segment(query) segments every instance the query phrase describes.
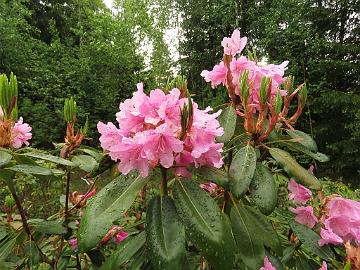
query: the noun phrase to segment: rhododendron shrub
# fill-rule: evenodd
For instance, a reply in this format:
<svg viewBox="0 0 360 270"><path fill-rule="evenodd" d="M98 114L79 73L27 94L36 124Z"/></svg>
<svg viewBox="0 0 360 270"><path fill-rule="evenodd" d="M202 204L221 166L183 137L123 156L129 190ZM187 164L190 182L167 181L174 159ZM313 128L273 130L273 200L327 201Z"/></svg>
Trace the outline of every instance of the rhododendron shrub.
<svg viewBox="0 0 360 270"><path fill-rule="evenodd" d="M262 62L246 49L247 39L236 30L222 41L223 57L211 70L205 70L200 74L217 92L225 88L230 99L217 110L199 107L193 99L197 91L187 88L187 80L180 76L168 81L164 87L150 90L140 83L131 97L121 102L112 122L97 122L100 149L86 147L88 120L80 128L77 118L77 104L72 98L64 101L64 141L49 153L28 147L32 128L17 116L17 79L12 75L9 81L1 76L0 93L0 179L8 188L9 194L5 202L6 218L4 230L0 227L0 268L67 269L230 269L258 270L291 269L360 269L360 202L327 192L321 181L317 179L315 162L307 170L296 161L299 154L308 156L313 161L327 162L327 156L319 152L315 142L309 135L294 128L308 99L306 84L294 85L294 78L285 72L290 62L276 63ZM49 213L47 220L29 216L17 191L17 179L30 176L36 181L58 181L63 191L59 213ZM22 226L14 222L16 210L19 214ZM80 183L85 183L86 190L76 190Z"/></svg>

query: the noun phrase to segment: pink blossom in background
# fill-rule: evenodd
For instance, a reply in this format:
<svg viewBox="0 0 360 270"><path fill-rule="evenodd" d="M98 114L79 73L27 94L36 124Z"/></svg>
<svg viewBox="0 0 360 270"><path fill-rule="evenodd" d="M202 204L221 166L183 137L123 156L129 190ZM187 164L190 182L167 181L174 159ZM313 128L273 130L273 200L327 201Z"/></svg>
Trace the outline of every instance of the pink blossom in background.
<svg viewBox="0 0 360 270"><path fill-rule="evenodd" d="M174 167L177 175L189 176L190 172L186 168L191 165L198 167L206 165L220 168L223 164L221 154L223 144L216 143L215 138L222 135L223 131L217 119L221 111L211 114L212 109L209 107L204 110L199 109L197 104L193 102L193 112L192 125L185 133L185 137L179 138L182 133L181 120L181 109L188 104L188 98L181 98L179 89L175 88L166 93L159 89L152 90L149 95L144 94L142 84L138 84L137 89L132 98L126 100L120 104L120 111L116 115L119 127L111 123L106 124L99 122L97 126L100 133L100 141L102 148L108 152L110 157L115 161L119 161L118 168L125 175L135 168L145 178L149 172L149 166L154 167L158 165L167 168Z"/></svg>
<svg viewBox="0 0 360 270"><path fill-rule="evenodd" d="M265 256L264 261L264 266L259 269L260 270L277 270L271 263L268 258L269 257Z"/></svg>
<svg viewBox="0 0 360 270"><path fill-rule="evenodd" d="M200 187L210 193L214 193L218 187L217 184L211 182L207 182L207 183L200 184Z"/></svg>
<svg viewBox="0 0 360 270"><path fill-rule="evenodd" d="M307 188L302 185L297 183L294 179L290 179L289 183L288 184L288 188L290 192L288 198L289 196L289 200L293 200L295 203L302 204L306 204L312 197L312 192Z"/></svg>
<svg viewBox="0 0 360 270"><path fill-rule="evenodd" d="M319 270L327 270L328 268L327 269L327 264L324 260L321 267Z"/></svg>
<svg viewBox="0 0 360 270"><path fill-rule="evenodd" d="M340 197L333 197L328 200L325 205L325 210L326 214L322 222L325 227L321 230L321 234L322 239L319 240L319 245L329 244L340 244L344 243L348 241L353 241L360 245L360 202Z"/></svg>
<svg viewBox="0 0 360 270"><path fill-rule="evenodd" d="M128 237L129 235L128 233L124 231L121 231L115 235L114 240L115 243L118 244L120 243Z"/></svg>
<svg viewBox="0 0 360 270"><path fill-rule="evenodd" d="M17 122L16 122L11 130L11 137L12 147L16 148L16 149L21 147L23 145L29 145L29 141L32 137L31 129L32 131L32 129L29 124L25 123L23 123L23 119L21 116Z"/></svg>
<svg viewBox="0 0 360 270"><path fill-rule="evenodd" d="M237 29L233 31L231 38L225 37L223 39L221 43L221 44L224 48L224 54L234 56L239 53L241 53L244 48L246 45L247 41L247 37L240 37L240 31Z"/></svg>
<svg viewBox="0 0 360 270"><path fill-rule="evenodd" d="M310 206L300 206L302 207L293 208L289 208L289 210L295 214L296 214L295 221L304 225L310 228L313 228L318 221L313 212L313 208Z"/></svg>
<svg viewBox="0 0 360 270"><path fill-rule="evenodd" d="M78 248L77 243L77 239L75 238L71 238L73 239L69 239L68 242L70 246L73 251L77 251Z"/></svg>

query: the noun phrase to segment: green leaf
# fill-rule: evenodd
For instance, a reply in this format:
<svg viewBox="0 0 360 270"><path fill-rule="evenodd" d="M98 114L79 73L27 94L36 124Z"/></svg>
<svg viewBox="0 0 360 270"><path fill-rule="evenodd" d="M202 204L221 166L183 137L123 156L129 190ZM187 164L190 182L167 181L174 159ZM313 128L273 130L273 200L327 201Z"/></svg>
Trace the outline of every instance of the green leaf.
<svg viewBox="0 0 360 270"><path fill-rule="evenodd" d="M175 206L181 220L185 227L186 236L200 251L213 266L216 269L233 269L234 253L235 245L230 226L225 216L220 213L219 208L215 201L193 181L185 179L183 180L176 180L174 185L173 194Z"/></svg>
<svg viewBox="0 0 360 270"><path fill-rule="evenodd" d="M2 260L6 260L7 257L11 254L14 247L16 243L16 238L12 238L8 237L10 238L4 239L0 242L0 261Z"/></svg>
<svg viewBox="0 0 360 270"><path fill-rule="evenodd" d="M254 177L250 185L250 191L251 195L250 198L263 214L268 215L272 213L276 206L277 202L277 192L278 192L274 177L268 169L262 163L258 163L255 170Z"/></svg>
<svg viewBox="0 0 360 270"><path fill-rule="evenodd" d="M210 181L215 183L220 186L224 188L228 187L229 181L228 174L224 171L223 170L212 167L203 166L196 170L197 173L200 178L201 181Z"/></svg>
<svg viewBox="0 0 360 270"><path fill-rule="evenodd" d="M154 269L168 269L170 270L183 269L185 254L185 232L184 227L178 218L175 208L171 199L167 196L159 197L161 196L156 196L150 201L146 214L146 236L149 255Z"/></svg>
<svg viewBox="0 0 360 270"><path fill-rule="evenodd" d="M130 174L126 176L121 175L108 184L97 193L88 203L84 211L84 214L81 220L78 236L78 242L79 250L86 251L96 246L111 227L114 221L120 218L124 213L131 206L139 191L146 183L148 179L145 179L139 176L131 175Z"/></svg>
<svg viewBox="0 0 360 270"><path fill-rule="evenodd" d="M252 225L253 227L254 225L254 230L256 230L256 235L260 238L261 238L265 246L269 247L279 255L282 255L282 248L280 240L277 233L268 219L260 212L254 208L250 206L248 206L244 205L242 211L246 212L245 213L245 214L250 221L251 219Z"/></svg>
<svg viewBox="0 0 360 270"><path fill-rule="evenodd" d="M302 184L316 190L320 190L322 186L319 180L312 174L297 163L296 161L289 153L278 148L270 148L270 150L269 151L271 155L276 161L286 172L297 180Z"/></svg>
<svg viewBox="0 0 360 270"><path fill-rule="evenodd" d="M20 164L10 167L6 168L9 170L11 170L16 172L23 173L37 175L53 175L52 171L50 169L38 166L29 165L25 164Z"/></svg>
<svg viewBox="0 0 360 270"><path fill-rule="evenodd" d="M318 152L315 152L317 153L311 151L307 148L300 144L293 142L287 142L283 141L285 142L280 142L283 144L293 151L296 151L301 152L307 155L320 162L327 162L329 161L329 157L322 153Z"/></svg>
<svg viewBox="0 0 360 270"><path fill-rule="evenodd" d="M329 246L327 245L326 245L322 247L319 246L318 241L320 240L320 236L312 230L306 226L301 224L294 221L290 221L290 226L298 238L308 250L312 252L317 255L323 259L330 261L334 256L334 255Z"/></svg>
<svg viewBox="0 0 360 270"><path fill-rule="evenodd" d="M20 155L39 159L49 161L54 163L63 165L68 166L74 166L74 164L72 162L62 158L55 156L47 154L41 153L29 152L31 153L25 153Z"/></svg>
<svg viewBox="0 0 360 270"><path fill-rule="evenodd" d="M83 152L91 156L97 160L99 162L101 161L104 156L104 154L98 151L94 148L93 148L86 146L81 146L78 150Z"/></svg>
<svg viewBox="0 0 360 270"><path fill-rule="evenodd" d="M2 151L0 151L0 167L2 167L10 162L12 158L12 155L6 152Z"/></svg>
<svg viewBox="0 0 360 270"><path fill-rule="evenodd" d="M133 257L145 243L146 238L145 236L145 232L141 232L141 233L133 237L131 236L129 237L120 244L117 248L114 253L113 253L107 258L105 262L100 268L100 270L116 270L121 269L121 267Z"/></svg>
<svg viewBox="0 0 360 270"><path fill-rule="evenodd" d="M351 270L351 264L349 260L347 260L345 267L344 266L343 270Z"/></svg>
<svg viewBox="0 0 360 270"><path fill-rule="evenodd" d="M73 165L78 167L82 170L87 171L85 172L90 172L98 168L98 162L92 157L88 155L77 155L72 158Z"/></svg>
<svg viewBox="0 0 360 270"><path fill-rule="evenodd" d="M236 154L232 161L229 169L230 183L230 188L233 194L238 198L245 193L248 189L253 178L256 166L256 152L253 146L248 144L240 149Z"/></svg>
<svg viewBox="0 0 360 270"><path fill-rule="evenodd" d="M246 209L239 205L233 205L230 211L230 217L233 233L239 250L239 254L242 261L247 266L249 270L258 270L263 264L263 260L265 256L265 251L263 241L261 237L257 234L257 230L253 224L253 220L247 213Z"/></svg>
<svg viewBox="0 0 360 270"><path fill-rule="evenodd" d="M227 142L231 139L234 134L236 123L237 116L235 112L235 110L231 105L223 110L221 114L218 118L220 125L224 130L224 134L216 139L218 142L223 143Z"/></svg>
<svg viewBox="0 0 360 270"><path fill-rule="evenodd" d="M65 234L67 231L60 220L50 220L50 221L39 219L35 219L31 220L28 220L29 224L34 226L36 231L46 234L50 234L59 235Z"/></svg>
<svg viewBox="0 0 360 270"><path fill-rule="evenodd" d="M317 152L318 150L316 143L313 139L312 137L311 137L307 134L301 131L297 130L287 130L288 135L293 139L296 139L298 143L302 145L308 149L313 152Z"/></svg>

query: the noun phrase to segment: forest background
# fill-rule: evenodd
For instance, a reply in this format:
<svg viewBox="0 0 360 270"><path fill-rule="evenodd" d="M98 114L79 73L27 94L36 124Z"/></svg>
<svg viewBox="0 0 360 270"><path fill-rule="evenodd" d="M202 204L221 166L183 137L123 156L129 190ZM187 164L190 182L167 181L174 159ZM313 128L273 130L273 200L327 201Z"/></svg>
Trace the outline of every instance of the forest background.
<svg viewBox="0 0 360 270"><path fill-rule="evenodd" d="M78 120L83 122L88 114L90 128L89 145L97 145L98 135L95 128L98 121L112 121L120 103L131 95L137 82L144 81L147 90L165 85L168 77L175 73L187 76L189 83L189 88L195 99L203 108L209 105L217 107L226 101L226 91L212 90L199 74L204 69L211 69L215 58L221 60L220 42L224 36L229 36L235 28L240 28L241 34L248 37L250 49L256 52L258 59L280 63L285 60L290 60L288 73L294 75L297 82L307 81L309 91L309 102L298 128L311 134L318 143L319 150L330 157L330 161L318 166L318 174L335 179L341 179L358 187L360 176L360 20L360 0L244 0L240 1L220 0L115 0L112 10L99 0L0 0L0 73L16 73L19 83L19 103L20 113L33 128L32 146L49 149L54 146L48 142L63 142L65 128L62 111L64 100L73 95L79 106ZM176 29L175 43L166 33L169 29Z"/></svg>

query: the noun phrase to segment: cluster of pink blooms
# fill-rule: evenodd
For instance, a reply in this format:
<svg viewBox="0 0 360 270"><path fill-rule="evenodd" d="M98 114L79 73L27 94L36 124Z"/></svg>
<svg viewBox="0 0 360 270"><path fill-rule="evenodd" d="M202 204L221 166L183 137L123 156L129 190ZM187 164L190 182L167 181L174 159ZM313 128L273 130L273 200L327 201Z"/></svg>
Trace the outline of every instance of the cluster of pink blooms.
<svg viewBox="0 0 360 270"><path fill-rule="evenodd" d="M327 197L323 206L324 212L319 219L314 215L313 206L300 206L296 208L290 208L290 211L296 214L295 220L300 223L312 228L320 221L323 226L320 232L321 239L319 241L319 245L322 246L326 244L333 244L335 245L344 244L349 241L354 242L358 245L360 244L360 202L336 196ZM312 195L311 191L305 187L297 183L293 179L288 183L288 188L290 191L289 198L298 204L306 204L311 199Z"/></svg>
<svg viewBox="0 0 360 270"><path fill-rule="evenodd" d="M271 263L269 260L267 256L264 259L264 266L259 269L260 270L277 270ZM319 270L327 270L327 264L324 260L321 267Z"/></svg>
<svg viewBox="0 0 360 270"><path fill-rule="evenodd" d="M188 98L181 98L181 93L179 89L175 88L165 94L161 89L152 90L148 96L143 91L143 85L139 83L133 97L120 104L120 111L116 115L119 128L112 123L105 124L100 121L97 126L98 130L101 134L100 141L102 148L108 151L111 158L115 161L120 161L118 167L124 175L136 168L144 178L148 175L149 166L154 167L160 165L165 168L174 167L177 175L190 176L186 168L190 165L200 166L207 165L219 168L223 165L221 154L223 144L215 143L215 137L223 135L223 130L216 119L222 111L210 115L209 113L213 110L209 107L201 111L193 101L192 125L183 138L180 138L182 133L181 118L182 109L188 104Z"/></svg>
<svg viewBox="0 0 360 270"><path fill-rule="evenodd" d="M24 145L29 145L28 141L33 137L31 132L32 128L28 124L23 122L23 118L21 116L15 124L10 120L4 119L4 113L2 108L0 106L0 124L1 136L4 138L0 138L1 142L1 147L6 147L11 146L16 149L20 148Z"/></svg>
<svg viewBox="0 0 360 270"><path fill-rule="evenodd" d="M224 48L224 54L232 57L230 64L230 71L228 69L223 61L213 67L212 71L203 70L201 74L204 78L206 82L210 82L213 88L221 84L225 86L228 84L227 80L229 77L227 73L231 72L232 83L235 87L235 94L240 95L238 79L245 70L249 70L248 85L252 85L249 97L249 104L254 104L256 107L259 103L259 94L260 84L263 77L267 77L272 79L271 90L271 96L273 97L277 94L278 88L285 80L284 73L288 64L288 60L279 65L269 64L268 65L253 61L242 55L236 58L237 55L241 53L246 45L247 41L246 37L240 38L240 30L235 30L230 38L224 38L221 44ZM286 95L286 90L281 90L281 95Z"/></svg>

